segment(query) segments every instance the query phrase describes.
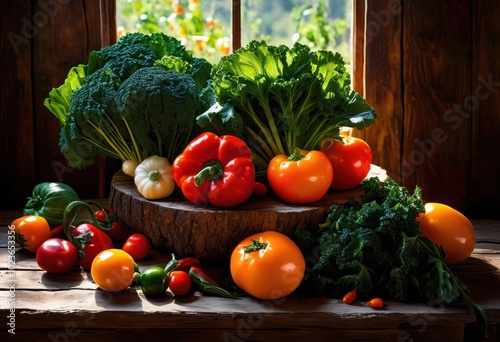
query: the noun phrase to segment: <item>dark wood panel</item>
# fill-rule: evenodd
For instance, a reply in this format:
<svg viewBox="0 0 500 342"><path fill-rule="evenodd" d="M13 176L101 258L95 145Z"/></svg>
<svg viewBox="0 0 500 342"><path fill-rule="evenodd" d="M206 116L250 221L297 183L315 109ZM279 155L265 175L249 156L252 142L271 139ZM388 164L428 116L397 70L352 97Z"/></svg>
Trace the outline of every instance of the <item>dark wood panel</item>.
<svg viewBox="0 0 500 342"><path fill-rule="evenodd" d="M373 150L373 162L386 170L389 176L399 181L400 167L399 155L401 150L402 122L403 118L401 74L401 29L402 5L400 1L390 1L375 0L366 2L365 37L364 83L363 88L365 97L368 103L376 109L378 117L374 124L360 132L354 132L354 135L358 135L366 140Z"/></svg>
<svg viewBox="0 0 500 342"><path fill-rule="evenodd" d="M35 146L37 167L37 180L65 182L74 187L78 194L84 198L95 196L98 188L98 165L82 170L75 170L69 167L65 159L62 155L58 144L60 127L58 121L43 104L52 88L57 87L63 83L70 68L81 63L86 63L90 50L100 47L100 30L98 9L93 9L90 3L86 2L82 1L72 1L54 6L50 19L39 24L41 28L33 43L33 57L36 62L36 67L33 77L34 88L33 105L35 116ZM45 13L41 3L34 2L34 13Z"/></svg>
<svg viewBox="0 0 500 342"><path fill-rule="evenodd" d="M470 97L461 104L465 114L456 117L465 121L470 121L472 126L471 139L471 173L469 179L469 186L466 198L467 209L470 215L481 217L492 217L500 218L498 211L498 205L500 201L500 160L497 156L500 150L500 141L498 135L500 127L500 65L499 61L500 53L500 2L496 0L473 1L472 17L473 23L473 54L474 64L472 72L472 87ZM467 108L472 112L466 112Z"/></svg>
<svg viewBox="0 0 500 342"><path fill-rule="evenodd" d="M470 0L452 0L446 1L434 0L425 2L405 1L403 58L404 62L404 128L401 175L403 184L412 189L418 184L422 187L425 199L448 204L459 210L464 210L463 197L466 193L467 175L470 165L469 137L470 121L462 121L460 125L454 125L451 121L451 113L455 105L463 102L470 93L471 75L471 41Z"/></svg>
<svg viewBox="0 0 500 342"><path fill-rule="evenodd" d="M31 76L32 71L31 42L38 30L31 21L31 2L13 2L3 1L0 5L0 12L3 18L0 22L0 55L2 59L0 66L0 160L0 208L4 209L20 203L25 199L15 195L21 193L31 192L31 185L34 181L36 176L34 171L36 167L33 145L34 141L33 134L32 89Z"/></svg>

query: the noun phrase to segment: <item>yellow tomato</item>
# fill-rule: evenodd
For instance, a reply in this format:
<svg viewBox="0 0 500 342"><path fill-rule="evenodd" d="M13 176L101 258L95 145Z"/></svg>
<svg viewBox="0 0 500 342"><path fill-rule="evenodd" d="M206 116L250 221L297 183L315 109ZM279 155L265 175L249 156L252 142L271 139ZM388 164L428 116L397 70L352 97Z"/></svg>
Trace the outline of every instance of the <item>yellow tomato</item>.
<svg viewBox="0 0 500 342"><path fill-rule="evenodd" d="M23 216L13 221L10 227L13 227L16 235L16 241L17 245L24 248L32 253L36 253L39 246L51 237L51 232L50 227L46 219L42 216L30 215Z"/></svg>
<svg viewBox="0 0 500 342"><path fill-rule="evenodd" d="M426 237L433 242L442 247L446 255L444 261L448 264L455 264L466 260L473 252L475 245L475 235L473 226L469 219L461 213L453 208L447 205L439 203L427 203L425 206L425 213L420 214L417 218L422 232L422 236Z"/></svg>
<svg viewBox="0 0 500 342"><path fill-rule="evenodd" d="M127 289L132 284L135 265L133 258L123 250L111 248L100 252L94 259L91 266L91 276L95 283L103 290L113 292L118 292Z"/></svg>
<svg viewBox="0 0 500 342"><path fill-rule="evenodd" d="M250 236L239 243L232 253L230 260L230 269L231 275L236 285L249 294L257 298L267 300L274 300L288 295L294 291L300 284L303 278L305 271L305 261L302 253L296 244L284 234L273 231L267 231Z"/></svg>

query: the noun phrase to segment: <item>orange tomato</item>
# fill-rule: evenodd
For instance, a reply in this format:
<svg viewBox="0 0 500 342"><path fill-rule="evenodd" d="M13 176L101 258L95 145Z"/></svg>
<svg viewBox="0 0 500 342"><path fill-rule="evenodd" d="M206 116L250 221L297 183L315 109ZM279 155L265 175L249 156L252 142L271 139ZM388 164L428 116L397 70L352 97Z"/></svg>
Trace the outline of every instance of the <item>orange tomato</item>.
<svg viewBox="0 0 500 342"><path fill-rule="evenodd" d="M35 215L26 215L28 216L23 216L13 221L11 225L15 231L16 239L16 245L17 245L35 254L40 245L51 237L51 232L50 227L47 221L44 217Z"/></svg>
<svg viewBox="0 0 500 342"><path fill-rule="evenodd" d="M120 249L111 248L101 252L93 259L91 267L91 276L97 286L106 291L117 292L127 289L132 284L135 265L133 258L126 252Z"/></svg>
<svg viewBox="0 0 500 342"><path fill-rule="evenodd" d="M305 156L296 151L289 157L282 155L275 156L269 163L267 171L267 175L269 184L274 193L282 200L290 203L301 204L306 204L313 203L321 199L328 191L330 187L334 176L331 162L323 152L314 150L306 153Z"/></svg>
<svg viewBox="0 0 500 342"><path fill-rule="evenodd" d="M247 293L257 298L267 300L272 300L284 297L293 292L300 284L303 278L305 271L305 261L301 251L298 247L290 238L283 234L275 231L267 231L250 236L240 242L233 251L230 260L230 270L233 280L237 286Z"/></svg>
<svg viewBox="0 0 500 342"><path fill-rule="evenodd" d="M461 213L453 208L447 205L439 203L425 203L425 213L421 213L417 218L422 232L421 235L427 238L438 245L441 246L446 254L444 261L448 264L455 264L466 260L473 252L475 245L475 234L473 226L469 219Z"/></svg>

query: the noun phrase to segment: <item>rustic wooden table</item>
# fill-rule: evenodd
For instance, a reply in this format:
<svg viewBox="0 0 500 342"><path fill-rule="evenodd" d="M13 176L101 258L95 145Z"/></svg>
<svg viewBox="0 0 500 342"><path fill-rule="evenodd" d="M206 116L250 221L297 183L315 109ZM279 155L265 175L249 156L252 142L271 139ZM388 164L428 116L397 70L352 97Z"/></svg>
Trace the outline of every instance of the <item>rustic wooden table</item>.
<svg viewBox="0 0 500 342"><path fill-rule="evenodd" d="M435 308L422 304L407 304L389 301L385 310L374 310L360 303L355 305L345 305L339 299L315 298L304 300L291 296L275 301L263 301L250 298L226 299L206 296L196 293L186 298L175 298L168 296L157 298L145 298L140 290L133 288L117 294L108 293L101 290L92 282L89 273L76 271L69 275L61 276L48 275L38 268L33 254L16 248L15 254L10 254L7 245L7 232L14 213L3 213L0 222L0 312L1 320L0 331L1 341L102 341L121 340L125 341L160 337L167 341L271 341L291 340L318 341L324 340L393 341L468 341L467 330L472 318L464 307L447 307ZM500 222L474 221L477 238L477 244L473 256L466 261L453 267L454 272L470 290L473 298L486 310L490 317L489 324L500 325ZM150 265L164 265L170 259L167 254L154 251L140 263L141 270ZM218 269L207 269L214 276L220 273ZM500 340L496 335L490 340Z"/></svg>

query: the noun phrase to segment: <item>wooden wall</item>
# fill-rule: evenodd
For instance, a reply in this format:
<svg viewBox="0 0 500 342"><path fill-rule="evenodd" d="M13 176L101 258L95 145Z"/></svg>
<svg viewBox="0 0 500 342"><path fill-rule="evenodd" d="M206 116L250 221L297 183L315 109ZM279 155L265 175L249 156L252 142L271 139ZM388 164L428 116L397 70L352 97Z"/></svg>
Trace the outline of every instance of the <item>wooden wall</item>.
<svg viewBox="0 0 500 342"><path fill-rule="evenodd" d="M373 126L356 134L366 139L374 151L374 162L386 169L393 178L412 190L417 185L422 187L426 200L447 203L471 216L484 218L499 217L497 207L500 203L499 159L500 143L496 135L500 128L500 0L353 0L355 11L354 87L376 108L379 118ZM85 62L90 51L115 41L114 0L87 1L83 0L21 0L0 2L0 53L2 57L0 95L0 195L0 209L17 209L23 206L34 185L42 181L63 181L73 186L83 198L106 196L110 177L118 167L115 162L101 162L84 170L74 170L68 167L58 148L59 123L43 105L43 101L52 87L60 85L70 67Z"/></svg>
<svg viewBox="0 0 500 342"><path fill-rule="evenodd" d="M500 2L496 0L441 0L421 1L399 0L367 0L355 2L355 19L360 23L354 33L356 44L354 66L358 73L354 79L355 86L377 110L379 118L371 127L355 134L367 140L374 150L374 162L388 170L391 176L412 190L421 185L425 200L448 204L472 217L499 218L500 192L500 160L497 156L500 152L500 143L497 135L500 129Z"/></svg>
<svg viewBox="0 0 500 342"><path fill-rule="evenodd" d="M60 181L72 185L80 196L86 198L104 195L106 178L104 165L102 161L85 170L75 170L67 166L58 146L59 134L59 124L56 118L43 106L43 102L52 88L62 84L70 67L86 62L89 52L115 41L115 9L114 0L91 1L79 0L21 0L17 1L2 1L0 5L0 54L2 61L0 68L2 82L0 86L0 125L2 133L0 137L0 158L1 162L0 179L0 210L23 208L27 197L37 183L44 181Z"/></svg>

